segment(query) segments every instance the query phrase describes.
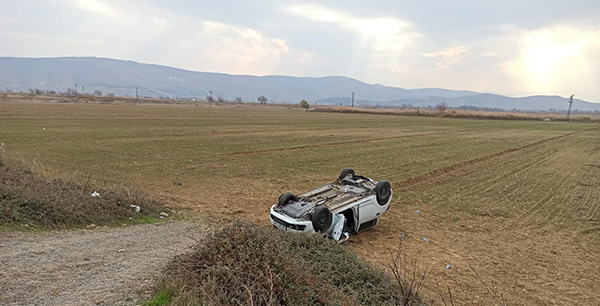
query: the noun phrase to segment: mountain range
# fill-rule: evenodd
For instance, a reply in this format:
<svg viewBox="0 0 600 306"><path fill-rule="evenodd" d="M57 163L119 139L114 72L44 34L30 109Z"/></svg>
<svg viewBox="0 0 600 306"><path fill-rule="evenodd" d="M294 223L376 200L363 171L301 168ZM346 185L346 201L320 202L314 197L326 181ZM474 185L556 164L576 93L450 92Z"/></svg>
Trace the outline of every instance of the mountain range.
<svg viewBox="0 0 600 306"><path fill-rule="evenodd" d="M121 96L135 96L137 88L140 97L203 98L209 95L230 100L241 97L243 101L255 101L260 96L266 96L270 101L284 103L296 103L303 99L315 104L350 105L352 92L355 92L355 105L375 105L387 107L414 106L422 107L433 106L443 101L451 107L468 106L472 107L530 111L541 110L566 110L568 106L567 98L556 96L533 96L518 98L483 93L435 88L410 89L365 83L351 78L338 76L319 77L263 76L237 75L192 71L165 66L104 58L86 57L30 58L0 57L0 90L22 91L27 92L31 89L50 90L61 92L74 89L76 83L78 92L91 93L96 90ZM573 110L586 111L600 111L600 104L574 99Z"/></svg>

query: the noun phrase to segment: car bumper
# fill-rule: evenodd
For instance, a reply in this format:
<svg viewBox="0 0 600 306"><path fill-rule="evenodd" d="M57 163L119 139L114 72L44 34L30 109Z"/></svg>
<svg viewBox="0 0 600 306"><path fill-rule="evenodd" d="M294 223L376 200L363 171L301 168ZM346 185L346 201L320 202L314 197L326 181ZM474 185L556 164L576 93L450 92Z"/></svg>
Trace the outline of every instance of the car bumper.
<svg viewBox="0 0 600 306"><path fill-rule="evenodd" d="M311 221L301 221L277 212L274 210L277 205L273 205L270 210L270 219L272 224L277 228L283 230L297 232L302 232L313 233L315 232Z"/></svg>

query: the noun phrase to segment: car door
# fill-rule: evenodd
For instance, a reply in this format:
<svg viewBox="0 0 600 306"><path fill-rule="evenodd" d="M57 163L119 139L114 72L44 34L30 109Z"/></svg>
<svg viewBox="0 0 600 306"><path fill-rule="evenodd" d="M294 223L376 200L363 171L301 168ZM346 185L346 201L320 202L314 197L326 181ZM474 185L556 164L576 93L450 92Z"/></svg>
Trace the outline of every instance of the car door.
<svg viewBox="0 0 600 306"><path fill-rule="evenodd" d="M378 203L374 195L367 197L367 199L363 200L358 203L358 214L359 224L363 224L372 220L379 218L382 214L381 207Z"/></svg>

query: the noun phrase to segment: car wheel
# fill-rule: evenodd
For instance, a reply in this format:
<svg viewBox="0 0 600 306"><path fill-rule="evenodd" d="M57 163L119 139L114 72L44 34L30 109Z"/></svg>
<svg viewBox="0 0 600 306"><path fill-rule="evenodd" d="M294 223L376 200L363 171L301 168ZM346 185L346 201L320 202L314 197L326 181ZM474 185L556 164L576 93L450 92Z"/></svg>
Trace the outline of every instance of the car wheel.
<svg viewBox="0 0 600 306"><path fill-rule="evenodd" d="M385 180L380 180L377 184L374 190L375 191L378 204L383 205L387 204L391 196L391 187L389 182Z"/></svg>
<svg viewBox="0 0 600 306"><path fill-rule="evenodd" d="M344 168L341 172L339 176L339 179L342 180L347 176L350 174L352 179L354 179L355 173L355 171L351 168Z"/></svg>
<svg viewBox="0 0 600 306"><path fill-rule="evenodd" d="M312 215L311 219L313 227L316 232L320 232L322 233L328 231L331 226L333 217L331 211L327 207L323 206L319 206L315 208L315 209Z"/></svg>
<svg viewBox="0 0 600 306"><path fill-rule="evenodd" d="M278 203L278 207L282 207L288 204L289 202L294 201L298 201L299 199L298 197L293 194L288 192L281 195L280 195Z"/></svg>

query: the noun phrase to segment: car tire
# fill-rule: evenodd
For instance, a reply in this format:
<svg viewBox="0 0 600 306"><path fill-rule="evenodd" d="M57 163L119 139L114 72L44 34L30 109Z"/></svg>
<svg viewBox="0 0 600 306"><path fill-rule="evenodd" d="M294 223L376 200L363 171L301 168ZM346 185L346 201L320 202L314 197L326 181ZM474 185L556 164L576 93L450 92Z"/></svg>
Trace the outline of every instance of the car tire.
<svg viewBox="0 0 600 306"><path fill-rule="evenodd" d="M299 199L298 197L293 194L288 192L281 195L280 195L278 203L278 207L282 207L288 204L289 202L294 201L298 201Z"/></svg>
<svg viewBox="0 0 600 306"><path fill-rule="evenodd" d="M315 208L315 209L311 217L311 221L314 229L317 232L323 233L327 231L331 226L333 219L332 213L327 207L323 206L319 206Z"/></svg>
<svg viewBox="0 0 600 306"><path fill-rule="evenodd" d="M385 180L380 180L377 184L374 190L376 194L377 201L379 205L383 205L387 204L391 196L391 187L389 182Z"/></svg>
<svg viewBox="0 0 600 306"><path fill-rule="evenodd" d="M353 180L356 172L351 168L344 168L341 172L339 176L339 179L342 180L349 174L351 174Z"/></svg>

